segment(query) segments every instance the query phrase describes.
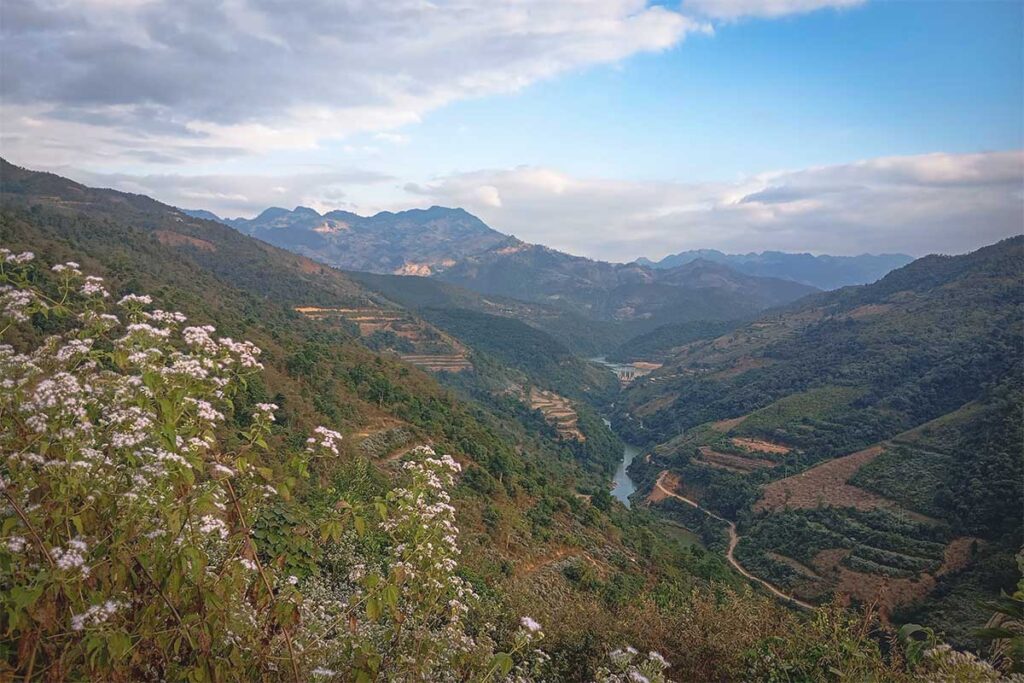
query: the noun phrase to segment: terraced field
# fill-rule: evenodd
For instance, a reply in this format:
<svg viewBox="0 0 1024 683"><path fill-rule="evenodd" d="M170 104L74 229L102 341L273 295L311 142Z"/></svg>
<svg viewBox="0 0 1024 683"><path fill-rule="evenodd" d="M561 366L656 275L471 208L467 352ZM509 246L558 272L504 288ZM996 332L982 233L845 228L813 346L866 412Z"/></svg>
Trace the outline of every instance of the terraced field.
<svg viewBox="0 0 1024 683"><path fill-rule="evenodd" d="M887 610L924 598L936 587L936 578L958 571L968 565L977 546L974 538L950 536L948 529L885 510L832 509L791 510L771 515L756 522L738 545L738 557L752 570L807 599L820 600L833 593L842 594L864 602L876 601Z"/></svg>
<svg viewBox="0 0 1024 683"><path fill-rule="evenodd" d="M529 398L529 404L532 409L539 410L543 413L546 420L553 425L561 438L569 440L574 440L582 442L586 441L586 437L580 430L578 426L578 416L570 401L556 393L535 388L531 388Z"/></svg>
<svg viewBox="0 0 1024 683"><path fill-rule="evenodd" d="M462 372L473 369L466 348L453 338L421 320L403 311L368 307L358 308L301 306L294 309L309 318L320 320L340 319L356 325L361 337L371 339L380 336L380 345L372 348L387 348L398 353L402 359L429 372Z"/></svg>
<svg viewBox="0 0 1024 683"><path fill-rule="evenodd" d="M430 372L449 372L456 373L474 369L473 365L464 354L404 354L400 357L405 361Z"/></svg>
<svg viewBox="0 0 1024 683"><path fill-rule="evenodd" d="M708 446L700 446L699 450L701 457L696 463L701 464L742 474L746 474L760 469L774 467L777 463L771 460L761 458L735 454L719 452Z"/></svg>

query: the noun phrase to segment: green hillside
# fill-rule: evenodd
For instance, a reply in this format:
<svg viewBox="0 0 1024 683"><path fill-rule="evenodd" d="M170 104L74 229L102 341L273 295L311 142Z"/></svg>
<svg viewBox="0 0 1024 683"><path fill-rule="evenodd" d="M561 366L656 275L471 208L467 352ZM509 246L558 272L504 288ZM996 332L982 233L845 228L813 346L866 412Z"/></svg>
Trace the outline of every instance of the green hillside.
<svg viewBox="0 0 1024 683"><path fill-rule="evenodd" d="M839 592L867 602L876 599L901 619L921 618L940 627L961 645L978 645L965 625L977 622L985 614L980 602L1013 585L1013 553L1023 541L1020 511L1024 506L1022 341L1024 337L1019 297L1024 281L1024 238L1013 238L963 256L922 258L870 285L817 295L711 340L696 341L675 351L660 370L629 388L620 402L619 431L654 448L651 461L634 464L635 476L650 486L664 469L674 474L684 490L708 507L738 522L741 539L736 554L749 569L806 599L822 601Z"/></svg>
<svg viewBox="0 0 1024 683"><path fill-rule="evenodd" d="M5 164L0 167L0 228L4 342L0 355L9 389L0 400L0 443L4 450L5 511L0 522L0 609L3 613L0 676L38 680L306 680L342 676L357 680L595 680L604 666L663 676L659 656L614 654L629 645L664 655L676 680L760 679L782 671L800 680L845 679L914 680L931 665L908 663L869 628L875 616L830 605L809 620L752 591L721 557L709 526L707 549L642 506L628 511L609 496L607 454L620 447L590 408L615 392L606 372L584 365L549 335L505 317L456 308L408 310L346 275L146 198L91 188ZM440 374L454 391L393 353L368 348L382 340L365 330L396 319L399 331L465 350L474 371ZM527 409L549 403L554 392L578 406L576 427L588 438L574 443L543 409ZM492 390L509 382L520 386L504 396Z"/></svg>

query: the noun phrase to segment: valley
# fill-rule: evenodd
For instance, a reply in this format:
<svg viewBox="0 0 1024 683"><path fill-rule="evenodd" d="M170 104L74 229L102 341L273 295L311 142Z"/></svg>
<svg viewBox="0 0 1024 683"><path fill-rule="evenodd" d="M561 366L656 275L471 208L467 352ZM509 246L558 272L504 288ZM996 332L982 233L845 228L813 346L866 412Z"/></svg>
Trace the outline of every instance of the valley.
<svg viewBox="0 0 1024 683"><path fill-rule="evenodd" d="M442 356L401 355L431 372L470 373L451 385L482 401L511 395L536 412L563 443L589 444L595 433L615 427L601 455L582 456L610 481L611 495L627 507L642 499L656 511L661 495L695 507L721 526L723 558L742 576L776 596L806 608L837 595L881 605L887 615L926 599L942 581L954 585L971 560L957 549L983 543L945 515L929 516L938 506L919 490L913 503L877 462L907 469L912 449L900 433L959 405L933 395L901 413L898 401L872 394L872 382L894 386L883 355L859 382L853 370L825 365L838 358L881 354L873 346L905 321L915 331L944 326L947 340L962 339L964 330L980 321L956 298L972 275L944 261L937 268L952 284L929 280L925 290L913 282L917 261L869 286L821 294L804 288L805 298L752 304L767 291L769 280L745 280L725 265L739 262L716 253L699 253L665 263L618 266L581 259L524 243L502 243L480 253L455 252L428 268L395 270L428 278L381 273L379 265L361 264L379 274L355 275L382 296L395 297L467 354ZM902 256L854 261L792 259L812 280L826 263L846 269L844 277L908 263ZM899 555L889 540L865 548L865 534L899 538L923 534L934 541L919 554ZM928 331L929 355L917 362L936 364L936 373L965 352ZM751 273L777 272L788 262L783 254L743 262ZM1004 349L1013 346L1006 334L1021 323L998 314L990 320ZM464 225L464 217L436 207L430 212L430 227ZM514 372L495 384L495 371L473 366L486 353ZM613 372L617 387L595 377L581 384L579 369L590 365ZM947 302L941 323L923 298L937 286ZM697 519L668 517L707 539L716 535ZM786 550L791 537L803 538L820 552ZM1016 254L1005 264L1019 263L1020 244L1010 242L989 249ZM612 419L583 426L579 412L609 414ZM840 340L858 333L875 335L867 347ZM684 497L664 483L671 473L687 485ZM993 287L1009 287L1012 281L986 267ZM930 463L916 480L939 486ZM985 369L989 377L1005 376L1006 365ZM948 463L941 447L929 462ZM613 325L626 339L603 336ZM988 351L993 359L1014 357L1014 353ZM974 391L954 400L971 401L984 394ZM999 298L984 285L972 291ZM545 334L545 352L533 345ZM846 347L830 352L821 342ZM574 336L563 336L570 318ZM927 346L920 338L907 351ZM514 319L534 329L513 328ZM739 308L729 296L746 299ZM538 363L553 353L554 363ZM755 307L773 307L761 315Z"/></svg>
<svg viewBox="0 0 1024 683"><path fill-rule="evenodd" d="M1024 683L1024 0L901 2L878 0L297 0L0 0L0 683Z"/></svg>
<svg viewBox="0 0 1024 683"><path fill-rule="evenodd" d="M18 183L3 196L3 239L48 253L80 251L119 282L159 289L172 304L258 340L267 351L266 378L250 386L239 406L268 401L287 406L275 444L297 439L315 418L340 428L356 497L383 490L425 446L454 453L466 472L453 498L467 535L465 566L555 622L580 602L600 611L607 600L632 600L654 585L750 587L778 602L774 609L814 610L838 600L874 606L885 624L924 619L961 647L977 646L966 626L985 617L977 602L994 595L1006 577L1017 535L1008 511L1021 500L1011 448L1021 425L1010 409L1021 399L1012 364L1021 357L1019 312L1010 307L1024 245L1015 239L960 258L916 261L874 284L822 293L806 288L746 305L739 318L721 314L753 289L778 286L695 261L659 275L550 253L542 275L529 245L459 259L441 249L428 275L339 272L309 249L293 255L213 221L185 216L171 207L5 166ZM469 216L452 225L445 209L428 211L430 230L481 230ZM557 271L557 296L505 286L520 277L540 284ZM279 513L299 530L310 513L288 504ZM477 280L486 263L511 278ZM344 233L339 225L316 224L318 236ZM139 267L116 271L125 248ZM397 218L395 232L428 214ZM306 548L310 541L298 533L284 545ZM547 588L563 596L545 608ZM312 502L320 494L314 486L301 495ZM343 475L326 469L320 481Z"/></svg>

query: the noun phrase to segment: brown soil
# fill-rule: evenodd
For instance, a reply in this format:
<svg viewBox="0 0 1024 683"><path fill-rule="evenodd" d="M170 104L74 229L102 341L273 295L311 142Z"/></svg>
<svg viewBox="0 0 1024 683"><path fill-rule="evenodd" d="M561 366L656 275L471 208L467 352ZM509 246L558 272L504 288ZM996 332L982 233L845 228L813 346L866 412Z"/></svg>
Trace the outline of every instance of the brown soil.
<svg viewBox="0 0 1024 683"><path fill-rule="evenodd" d="M729 441L734 445L749 451L753 451L771 454L784 455L793 450L787 446L757 439L745 438L733 438Z"/></svg>
<svg viewBox="0 0 1024 683"><path fill-rule="evenodd" d="M667 471L662 472L658 480L658 485L654 486L647 498L648 503L654 503L659 502L671 496L671 492L677 491L681 485L681 480L678 474Z"/></svg>
<svg viewBox="0 0 1024 683"><path fill-rule="evenodd" d="M731 454L721 453L713 450L707 446L701 446L699 450L704 461L713 466L717 466L739 472L744 473L749 473L758 469L772 467L777 463L768 460Z"/></svg>
<svg viewBox="0 0 1024 683"><path fill-rule="evenodd" d="M894 607L916 601L928 595L936 586L935 578L925 572L910 578L894 578L854 571L843 565L842 560L851 553L849 549L832 549L819 552L812 562L816 570L833 585L836 593L849 596L865 603L877 602L878 606L886 613L890 612Z"/></svg>
<svg viewBox="0 0 1024 683"><path fill-rule="evenodd" d="M875 459L883 450L881 446L874 446L859 452L829 461L796 475L770 483L765 487L761 498L754 506L754 511L774 511L784 509L810 509L828 505L855 508L865 510L880 507L894 507L893 502L859 488L846 484L847 480L861 467Z"/></svg>
<svg viewBox="0 0 1024 683"><path fill-rule="evenodd" d="M191 246L203 251L214 252L217 250L215 245L211 242L179 233L167 230L158 230L153 233L161 243L165 245L174 247L185 246Z"/></svg>
<svg viewBox="0 0 1024 683"><path fill-rule="evenodd" d="M856 471L873 460L884 451L883 446L877 445L864 450L823 463L799 474L773 482L764 487L761 499L753 506L756 512L790 509L811 509L828 506L839 507L851 507L861 510L880 508L898 510L915 520L927 523L937 523L936 519L900 507L896 502L847 483Z"/></svg>
<svg viewBox="0 0 1024 683"><path fill-rule="evenodd" d="M740 424L747 419L747 415L723 420L712 423L711 426L714 430L722 433L726 433Z"/></svg>
<svg viewBox="0 0 1024 683"><path fill-rule="evenodd" d="M959 537L950 542L945 549L943 564L932 574L924 572L910 578L895 578L855 571L843 565L842 561L850 554L851 550L839 548L820 551L811 562L821 578L833 586L836 593L846 595L867 603L876 601L884 614L890 613L893 608L922 599L935 589L937 577L962 570L969 564L971 556L970 550L976 539L969 537Z"/></svg>

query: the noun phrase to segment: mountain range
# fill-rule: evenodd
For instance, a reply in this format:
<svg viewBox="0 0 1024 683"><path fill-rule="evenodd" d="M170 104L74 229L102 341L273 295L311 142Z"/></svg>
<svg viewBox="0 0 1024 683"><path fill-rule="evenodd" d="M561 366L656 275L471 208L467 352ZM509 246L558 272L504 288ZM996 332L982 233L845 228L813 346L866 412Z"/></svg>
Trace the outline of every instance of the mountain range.
<svg viewBox="0 0 1024 683"><path fill-rule="evenodd" d="M698 260L705 260L726 265L741 272L762 277L775 277L799 282L825 290L829 290L851 285L866 284L876 281L887 273L912 261L913 257L903 254L865 254L854 256L813 255L808 253L788 253L775 251L741 254L728 254L712 249L702 249L682 252L667 256L657 262L641 257L636 263L656 269L671 269Z"/></svg>
<svg viewBox="0 0 1024 683"><path fill-rule="evenodd" d="M310 208L269 208L253 219L220 219L205 211L184 212L191 216L216 219L246 234L337 268L380 274L425 277L450 283L482 294L549 306L570 315L629 328L628 332L592 340L588 351L608 350L631 335L652 330L661 325L698 320L728 320L748 318L763 310L789 302L816 291L815 287L788 279L752 275L706 259L693 260L674 268L653 268L638 263L620 264L593 260L522 241L496 231L464 210L433 206L429 209L379 213L368 218L337 210L322 215Z"/></svg>

